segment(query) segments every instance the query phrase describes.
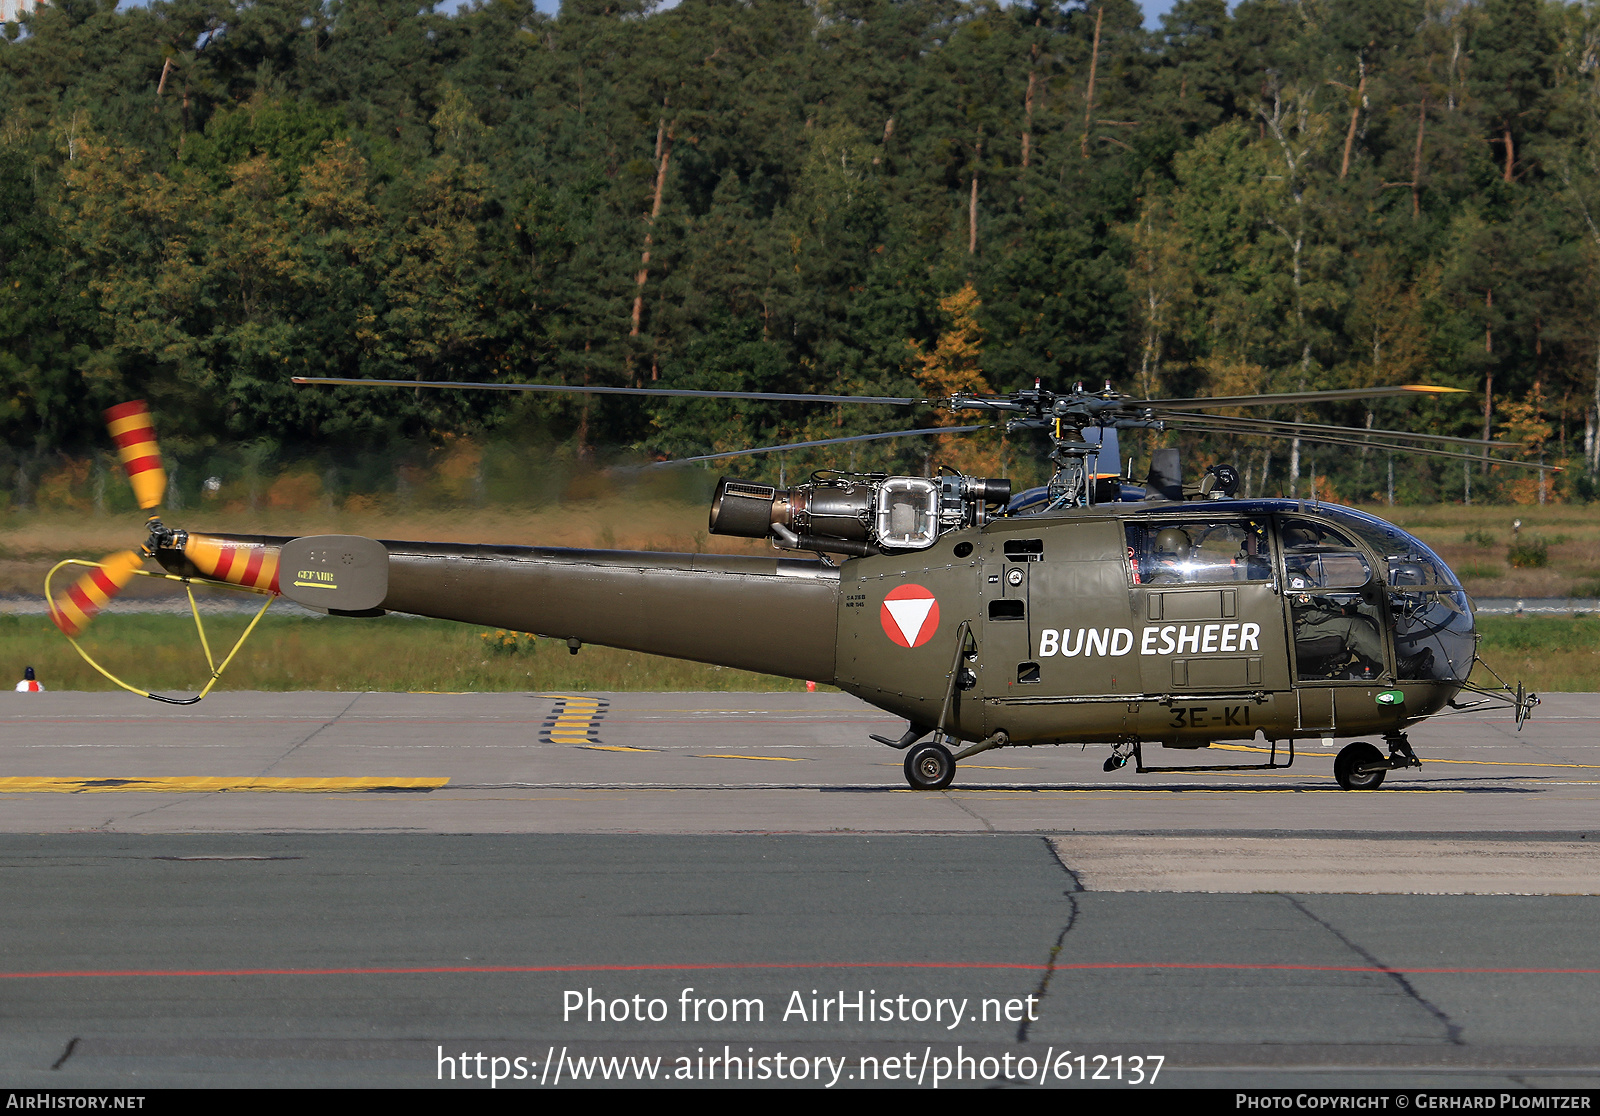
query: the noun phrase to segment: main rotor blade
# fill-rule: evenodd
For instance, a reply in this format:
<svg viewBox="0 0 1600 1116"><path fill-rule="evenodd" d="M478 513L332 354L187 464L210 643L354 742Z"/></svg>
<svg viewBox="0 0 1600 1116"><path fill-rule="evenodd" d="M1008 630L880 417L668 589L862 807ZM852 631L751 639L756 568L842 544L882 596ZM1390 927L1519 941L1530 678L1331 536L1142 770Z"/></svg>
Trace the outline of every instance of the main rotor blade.
<svg viewBox="0 0 1600 1116"><path fill-rule="evenodd" d="M1409 395L1471 394L1464 389L1414 384L1410 385L1272 394L1264 394L1192 399L1177 399L1130 401L1130 406L1162 409L1175 408L1201 410L1219 407L1309 404L1323 402L1335 402Z"/></svg>
<svg viewBox="0 0 1600 1116"><path fill-rule="evenodd" d="M972 432L990 428L985 425L926 428L816 440L719 453L652 463L643 468L657 468L750 455L849 443L922 435L954 434Z"/></svg>
<svg viewBox="0 0 1600 1116"><path fill-rule="evenodd" d="M1528 462L1419 446L1365 442L1322 435L1292 434L1279 433L1268 430L1252 431L1258 437L1288 442L1297 437L1303 441L1323 444L1367 448L1412 455L1438 457L1465 461L1560 472L1565 470L1559 466ZM1179 429L1231 435L1241 434L1241 429L1236 427L1207 425L1199 423L1182 422Z"/></svg>
<svg viewBox="0 0 1600 1116"><path fill-rule="evenodd" d="M1269 428L1294 434L1310 435L1321 432L1354 436L1378 436L1413 439L1448 444L1494 448L1520 448L1524 443L1498 441L1487 444L1481 439L1417 433L1406 431L1324 424L1310 424L1268 420L1252 417L1219 416L1178 412L1167 412L1166 421L1180 422L1189 419L1234 426L1243 431L1256 431Z"/></svg>
<svg viewBox="0 0 1600 1116"><path fill-rule="evenodd" d="M931 401L907 397L887 397L675 389L660 389L542 384L509 384L505 383L298 377L291 377L296 385L321 385L484 390L515 392L537 392L657 397L733 399L759 401L912 406Z"/></svg>

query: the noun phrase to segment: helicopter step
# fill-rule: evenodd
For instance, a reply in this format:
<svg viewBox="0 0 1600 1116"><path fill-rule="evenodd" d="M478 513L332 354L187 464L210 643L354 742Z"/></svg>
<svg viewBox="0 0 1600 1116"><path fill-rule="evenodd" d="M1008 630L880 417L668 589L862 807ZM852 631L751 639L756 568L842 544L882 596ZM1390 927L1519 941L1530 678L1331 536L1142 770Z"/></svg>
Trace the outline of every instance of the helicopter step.
<svg viewBox="0 0 1600 1116"><path fill-rule="evenodd" d="M869 738L897 750L904 750L935 730L930 726L922 726L913 722L908 724L906 732L899 739L892 739L876 734L869 734Z"/></svg>

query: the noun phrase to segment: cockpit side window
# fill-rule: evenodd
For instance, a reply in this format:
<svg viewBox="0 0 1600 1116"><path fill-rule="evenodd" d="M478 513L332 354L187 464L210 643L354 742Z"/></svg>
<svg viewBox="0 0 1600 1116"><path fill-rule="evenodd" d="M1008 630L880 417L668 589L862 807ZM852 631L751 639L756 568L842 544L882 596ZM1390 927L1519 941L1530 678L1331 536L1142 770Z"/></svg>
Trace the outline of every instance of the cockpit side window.
<svg viewBox="0 0 1600 1116"><path fill-rule="evenodd" d="M1273 573L1265 524L1243 519L1186 519L1182 520L1132 521L1125 523L1130 578L1135 584L1152 586L1203 583L1269 581Z"/></svg>
<svg viewBox="0 0 1600 1116"><path fill-rule="evenodd" d="M1297 678L1303 682L1344 681L1370 681L1383 676L1387 668L1387 643L1377 598L1371 562L1350 537L1322 522L1286 516L1278 525L1284 568L1284 587L1293 621Z"/></svg>
<svg viewBox="0 0 1600 1116"><path fill-rule="evenodd" d="M1283 546L1286 586L1289 591L1360 589L1371 580L1372 572L1367 558L1349 538L1325 524L1299 519L1285 519L1280 526L1280 538Z"/></svg>

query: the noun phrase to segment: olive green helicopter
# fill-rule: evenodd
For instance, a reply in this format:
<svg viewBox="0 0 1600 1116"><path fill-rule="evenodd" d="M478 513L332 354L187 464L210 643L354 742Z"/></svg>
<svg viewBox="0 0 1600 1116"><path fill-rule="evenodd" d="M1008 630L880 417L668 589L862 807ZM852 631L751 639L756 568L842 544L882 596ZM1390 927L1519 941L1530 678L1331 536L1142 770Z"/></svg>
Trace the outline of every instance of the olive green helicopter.
<svg viewBox="0 0 1600 1116"><path fill-rule="evenodd" d="M1118 431L1176 429L1281 438L1525 467L1525 462L1487 456L1483 442L1443 435L1238 417L1214 411L1453 393L1460 389L1415 385L1191 399L1137 399L1112 390L1028 388L996 395L956 394L940 399L553 385L302 377L295 384L328 387L579 393L937 409L989 416L1006 433L1037 432L1048 442L1053 475L1045 486L1014 494L1010 480L941 471L932 477L822 470L803 483L774 486L725 477L714 487L709 532L770 542L770 556L690 554L377 540L347 534L293 537L195 532L150 519L143 547L79 565L88 570L60 599L45 585L55 623L98 670L74 637L137 574L181 582L220 585L262 596L261 610L228 654L207 654L212 677L197 695L177 698L116 684L158 701L186 704L203 699L275 597L335 616L419 615L563 638L574 653L586 643L831 684L907 721L902 736L871 738L903 753L906 782L917 790L949 787L960 761L994 748L1056 744L1107 745L1106 772L1134 763L1138 772L1274 769L1293 764L1297 740L1347 741L1334 760L1334 777L1345 790L1378 789L1389 770L1421 766L1405 730L1439 712L1504 701L1520 728L1539 698L1503 681L1478 659L1473 606L1452 570L1421 540L1370 513L1313 499L1240 498L1238 470L1219 464L1188 480L1177 449L1155 450L1142 480L1121 459ZM136 400L105 414L141 508L157 508L166 485L148 408ZM930 426L682 458L669 465L886 438L967 433L986 426ZM1242 741L1261 763L1149 765L1146 747L1191 751ZM1470 680L1476 664L1494 677L1489 685Z"/></svg>

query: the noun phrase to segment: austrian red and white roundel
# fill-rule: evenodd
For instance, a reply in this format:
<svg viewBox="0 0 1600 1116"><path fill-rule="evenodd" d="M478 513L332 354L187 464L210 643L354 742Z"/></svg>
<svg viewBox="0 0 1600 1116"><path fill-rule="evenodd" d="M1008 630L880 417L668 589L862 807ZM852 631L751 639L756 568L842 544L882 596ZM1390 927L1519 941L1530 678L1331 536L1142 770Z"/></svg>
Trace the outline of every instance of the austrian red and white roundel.
<svg viewBox="0 0 1600 1116"><path fill-rule="evenodd" d="M885 632L893 643L903 647L915 648L929 641L937 630L940 619L939 604L931 591L919 585L907 584L896 588L887 595L880 612L880 621Z"/></svg>

